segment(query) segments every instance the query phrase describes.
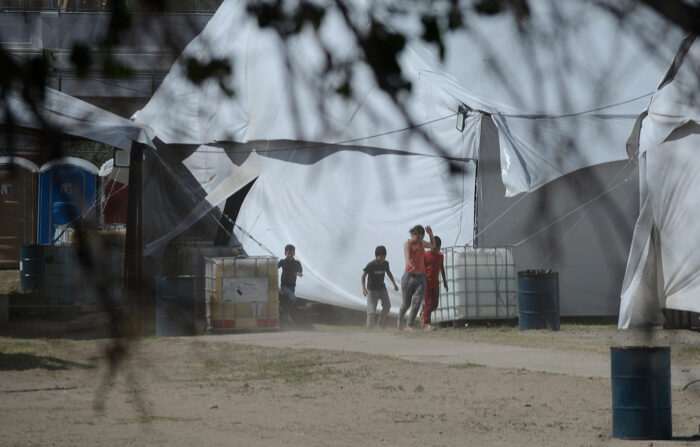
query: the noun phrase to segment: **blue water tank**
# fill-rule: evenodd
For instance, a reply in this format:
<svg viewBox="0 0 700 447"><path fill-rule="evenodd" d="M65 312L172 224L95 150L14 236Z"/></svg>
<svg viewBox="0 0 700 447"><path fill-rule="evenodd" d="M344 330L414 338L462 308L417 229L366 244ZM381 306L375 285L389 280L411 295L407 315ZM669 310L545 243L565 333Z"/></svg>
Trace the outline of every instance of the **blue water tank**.
<svg viewBox="0 0 700 447"><path fill-rule="evenodd" d="M79 217L93 218L98 215L99 207L95 202L99 178L98 173L98 168L86 160L70 157L66 157L49 161L41 167L39 181L38 218L38 224L37 239L39 244L53 244L64 226L69 225Z"/></svg>

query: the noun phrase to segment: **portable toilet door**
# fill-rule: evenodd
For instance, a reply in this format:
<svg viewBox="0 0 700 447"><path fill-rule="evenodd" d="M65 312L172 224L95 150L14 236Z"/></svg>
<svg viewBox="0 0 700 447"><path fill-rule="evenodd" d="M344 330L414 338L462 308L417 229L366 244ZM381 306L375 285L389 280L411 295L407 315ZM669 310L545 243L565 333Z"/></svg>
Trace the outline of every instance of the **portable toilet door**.
<svg viewBox="0 0 700 447"><path fill-rule="evenodd" d="M22 245L34 244L36 240L36 219L38 166L32 162L23 158L0 156L0 269L19 269L20 249Z"/></svg>
<svg viewBox="0 0 700 447"><path fill-rule="evenodd" d="M97 214L97 207L95 203L98 178L98 168L91 163L82 159L70 157L64 157L47 162L41 167L39 176L38 235L38 244L54 244L67 234L65 230L78 218L94 218Z"/></svg>
<svg viewBox="0 0 700 447"><path fill-rule="evenodd" d="M114 159L110 159L100 167L99 174L101 181L101 193L102 223L110 225L119 224L126 224L128 197L128 182L129 172L128 168L114 167Z"/></svg>

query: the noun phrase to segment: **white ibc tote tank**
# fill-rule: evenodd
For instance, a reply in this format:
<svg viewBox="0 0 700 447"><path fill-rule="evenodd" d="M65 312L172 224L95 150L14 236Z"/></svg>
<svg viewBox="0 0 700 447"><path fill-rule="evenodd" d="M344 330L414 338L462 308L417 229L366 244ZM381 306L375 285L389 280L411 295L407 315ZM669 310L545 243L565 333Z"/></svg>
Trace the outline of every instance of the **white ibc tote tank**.
<svg viewBox="0 0 700 447"><path fill-rule="evenodd" d="M440 322L473 319L511 319L517 316L517 301L514 265L511 247L483 248L461 247L448 247L443 249L445 270L449 291L442 290L438 307L433 315L433 321Z"/></svg>

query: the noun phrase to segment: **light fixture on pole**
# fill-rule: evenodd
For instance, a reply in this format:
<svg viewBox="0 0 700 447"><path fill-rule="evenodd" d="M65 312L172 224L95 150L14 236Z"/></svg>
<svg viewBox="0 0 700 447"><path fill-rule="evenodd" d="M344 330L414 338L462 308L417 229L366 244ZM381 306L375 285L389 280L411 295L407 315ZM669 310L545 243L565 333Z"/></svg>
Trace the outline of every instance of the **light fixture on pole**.
<svg viewBox="0 0 700 447"><path fill-rule="evenodd" d="M456 127L458 131L463 132L465 125L468 110L469 110L465 105L461 105L458 107L457 118Z"/></svg>
<svg viewBox="0 0 700 447"><path fill-rule="evenodd" d="M113 157L113 165L116 169L117 167L124 168L128 168L130 165L130 152L123 150L119 149L115 149Z"/></svg>

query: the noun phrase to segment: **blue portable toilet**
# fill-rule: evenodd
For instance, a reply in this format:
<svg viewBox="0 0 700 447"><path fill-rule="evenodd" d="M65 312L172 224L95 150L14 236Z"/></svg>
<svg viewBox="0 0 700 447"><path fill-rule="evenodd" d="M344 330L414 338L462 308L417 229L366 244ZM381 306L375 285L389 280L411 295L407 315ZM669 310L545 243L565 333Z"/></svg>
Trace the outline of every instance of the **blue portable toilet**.
<svg viewBox="0 0 700 447"><path fill-rule="evenodd" d="M52 160L44 164L40 169L39 184L38 229L37 239L39 244L53 244L67 226L80 217L87 218L93 218L98 215L99 207L95 203L99 169L87 160L71 157L65 157Z"/></svg>

